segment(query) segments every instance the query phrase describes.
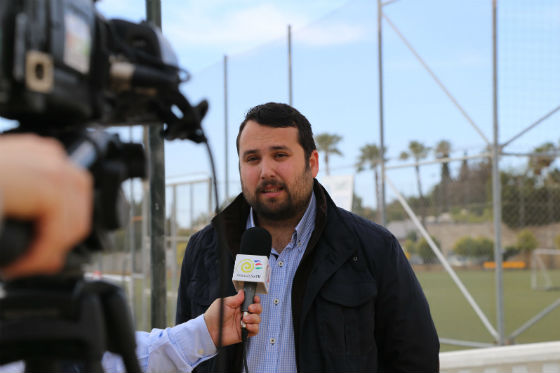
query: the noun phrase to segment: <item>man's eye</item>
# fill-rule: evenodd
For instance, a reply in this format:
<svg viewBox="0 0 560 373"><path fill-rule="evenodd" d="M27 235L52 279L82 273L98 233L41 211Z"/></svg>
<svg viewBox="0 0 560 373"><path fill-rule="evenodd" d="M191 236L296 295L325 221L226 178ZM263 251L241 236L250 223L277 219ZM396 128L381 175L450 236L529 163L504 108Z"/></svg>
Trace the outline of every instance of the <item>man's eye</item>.
<svg viewBox="0 0 560 373"><path fill-rule="evenodd" d="M281 158L289 156L285 153L278 153L274 156L277 158Z"/></svg>
<svg viewBox="0 0 560 373"><path fill-rule="evenodd" d="M254 156L250 156L252 157L247 157L246 160L246 162L253 162L258 160L258 158Z"/></svg>

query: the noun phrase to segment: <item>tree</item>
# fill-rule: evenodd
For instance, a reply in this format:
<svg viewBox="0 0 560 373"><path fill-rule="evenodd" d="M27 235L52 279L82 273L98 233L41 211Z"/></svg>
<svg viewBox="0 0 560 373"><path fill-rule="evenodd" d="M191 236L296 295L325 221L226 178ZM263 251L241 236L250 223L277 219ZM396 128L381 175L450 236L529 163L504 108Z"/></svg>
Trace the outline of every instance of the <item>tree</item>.
<svg viewBox="0 0 560 373"><path fill-rule="evenodd" d="M465 150L464 154L464 158L461 164L458 180L460 181L464 181L468 180L469 176L469 167L467 159L468 154Z"/></svg>
<svg viewBox="0 0 560 373"><path fill-rule="evenodd" d="M493 256L494 243L493 240L483 237L473 238L469 236L466 236L459 239L455 244L452 250L458 255L465 257L476 259L480 262L482 261L491 259Z"/></svg>
<svg viewBox="0 0 560 373"><path fill-rule="evenodd" d="M362 198L357 195L354 192L352 202L352 212L360 216L369 220L374 221L376 218L377 212L373 209L368 207L364 207L362 202Z"/></svg>
<svg viewBox="0 0 560 373"><path fill-rule="evenodd" d="M548 172L547 176L544 182L545 185L552 187L556 187L556 188L560 187L560 170L556 168Z"/></svg>
<svg viewBox="0 0 560 373"><path fill-rule="evenodd" d="M356 166L357 172L361 172L365 169L366 165L369 169L374 171L374 177L375 193L377 205L378 216L377 221L380 222L380 211L382 202L379 190L380 185L379 182L379 175L378 168L382 160L383 155L379 147L375 144L365 144L360 150L360 155Z"/></svg>
<svg viewBox="0 0 560 373"><path fill-rule="evenodd" d="M334 134L323 133L316 135L315 140L317 147L318 151L323 152L325 165L326 169L326 175L330 175L329 162L329 155L331 154L342 155L341 151L337 148L337 144L342 140L341 136Z"/></svg>
<svg viewBox="0 0 560 373"><path fill-rule="evenodd" d="M440 182L441 184L440 197L442 208L444 212L449 210L448 201L448 187L451 180L450 171L448 162L442 162L441 165L441 171ZM449 158L451 150L451 143L446 140L442 140L438 142L434 151L436 158L440 159Z"/></svg>
<svg viewBox="0 0 560 373"><path fill-rule="evenodd" d="M316 135L315 140L317 147L318 151L323 152L325 165L326 169L326 174L329 175L330 173L329 162L329 158L330 154L342 155L342 152L337 148L337 144L342 140L342 136L335 134L324 133Z"/></svg>
<svg viewBox="0 0 560 373"><path fill-rule="evenodd" d="M437 263L437 258L434 252L424 237L422 237L416 244L416 251L418 255L422 258L424 264L430 264ZM439 247L439 242L433 237L431 237L435 244Z"/></svg>
<svg viewBox="0 0 560 373"><path fill-rule="evenodd" d="M411 141L408 147L408 151L402 151L399 158L402 160L406 160L411 157L416 161L415 167L418 191L421 203L421 216L422 224L425 225L426 208L426 204L422 189L420 174L420 167L418 163L419 162L427 157L429 153L430 148L417 141Z"/></svg>
<svg viewBox="0 0 560 373"><path fill-rule="evenodd" d="M464 154L464 158L461 165L457 179L456 184L455 190L450 193L451 196L456 195L460 196L460 200L456 201L456 197L454 202L459 202L462 205L467 205L469 198L469 193L470 189L467 183L469 179L470 175L470 169L469 164L467 158L468 154L465 150Z"/></svg>
<svg viewBox="0 0 560 373"><path fill-rule="evenodd" d="M407 236L403 246L406 252L410 254L415 254L419 256L424 264L432 264L437 263L437 258L431 247L427 241L424 237L418 237L415 231L412 231L407 234ZM439 247L440 245L439 241L435 237L431 236L432 241Z"/></svg>
<svg viewBox="0 0 560 373"><path fill-rule="evenodd" d="M555 145L551 142L547 142L535 148L533 152L537 154L529 158L528 167L531 172L537 177L540 178L543 174L546 169L551 166L555 159L554 155L551 155L556 149Z"/></svg>
<svg viewBox="0 0 560 373"><path fill-rule="evenodd" d="M477 242L478 243L477 248L475 252L477 256L483 258L492 259L494 255L494 241L488 238L484 237L478 237Z"/></svg>
<svg viewBox="0 0 560 373"><path fill-rule="evenodd" d="M465 257L473 257L474 255L475 240L471 237L470 236L466 236L461 238L454 244L453 251L458 255Z"/></svg>
<svg viewBox="0 0 560 373"><path fill-rule="evenodd" d="M538 247L538 242L533 232L528 229L523 229L516 235L517 241L516 246L523 252L530 252L534 250L534 249Z"/></svg>
<svg viewBox="0 0 560 373"><path fill-rule="evenodd" d="M555 183L554 182L554 171L558 169L552 170L551 169L556 157L556 146L551 142L547 142L537 147L532 152L537 153L529 158L528 167L536 178L540 185L544 186L545 197L548 201L547 205L548 221L555 221L553 205L555 205L554 196Z"/></svg>
<svg viewBox="0 0 560 373"><path fill-rule="evenodd" d="M560 170L554 169L548 172L544 182L538 180L538 178L531 173L523 172L501 172L502 190L502 210L504 223L513 228L522 228L526 226L543 225L560 221L560 184L556 183L556 178L560 176Z"/></svg>
<svg viewBox="0 0 560 373"><path fill-rule="evenodd" d="M528 229L523 229L518 233L516 237L517 239L516 246L525 256L525 260L528 265L530 264L530 256L532 251L538 247L538 242L534 234Z"/></svg>

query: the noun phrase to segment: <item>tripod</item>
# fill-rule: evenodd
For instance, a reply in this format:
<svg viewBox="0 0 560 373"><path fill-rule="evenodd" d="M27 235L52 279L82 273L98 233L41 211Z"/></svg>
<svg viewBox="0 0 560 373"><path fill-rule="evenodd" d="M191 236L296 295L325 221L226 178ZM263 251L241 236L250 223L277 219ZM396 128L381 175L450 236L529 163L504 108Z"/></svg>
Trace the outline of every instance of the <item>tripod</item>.
<svg viewBox="0 0 560 373"><path fill-rule="evenodd" d="M0 364L21 360L25 361L25 372L61 372L69 362L83 362L83 372L102 373L101 359L104 351L110 351L121 355L127 372L141 372L135 353L136 343L129 311L122 290L118 287L102 281L87 282L82 278L48 277L39 277L9 282L5 287L5 295L0 301Z"/></svg>

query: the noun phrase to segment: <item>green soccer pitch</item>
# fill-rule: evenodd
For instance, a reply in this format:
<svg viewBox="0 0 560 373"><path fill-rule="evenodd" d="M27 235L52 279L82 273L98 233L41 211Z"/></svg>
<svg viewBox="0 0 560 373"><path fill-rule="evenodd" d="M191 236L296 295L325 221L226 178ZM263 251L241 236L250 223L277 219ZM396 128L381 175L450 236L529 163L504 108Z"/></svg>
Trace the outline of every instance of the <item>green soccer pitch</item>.
<svg viewBox="0 0 560 373"><path fill-rule="evenodd" d="M451 278L444 270L419 270L415 272L421 283L429 303L433 318L440 338L489 343L494 343L493 338L487 330ZM530 280L531 270L509 270L503 272L504 289L505 327L506 338L512 333L548 306L560 298L560 289L548 290L532 290ZM493 271L477 270L458 270L457 274L494 327L497 319L496 313L495 276ZM551 312L516 338L515 343L528 343L560 340L560 306ZM441 351L449 351L466 348L446 344L442 344ZM549 272L554 278L554 283L560 283L560 269Z"/></svg>

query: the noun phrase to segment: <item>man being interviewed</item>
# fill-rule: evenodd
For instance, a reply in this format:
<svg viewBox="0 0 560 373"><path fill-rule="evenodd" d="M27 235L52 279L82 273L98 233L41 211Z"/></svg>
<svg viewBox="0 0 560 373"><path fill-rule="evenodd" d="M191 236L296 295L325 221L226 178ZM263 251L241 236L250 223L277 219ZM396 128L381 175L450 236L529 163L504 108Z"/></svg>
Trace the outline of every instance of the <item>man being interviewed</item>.
<svg viewBox="0 0 560 373"><path fill-rule="evenodd" d="M268 103L251 108L240 126L237 141L242 192L219 216L225 227L226 241L232 254L230 268L232 272L234 256L239 252L241 234L247 229L257 225L267 229L273 238L270 258L272 270L269 293L260 297L263 308L260 333L249 341L247 353L249 372L314 372L401 371L434 372L439 370L439 342L423 292L395 237L382 227L337 207L316 178L319 169L318 156L310 123L303 115L289 105L277 103ZM217 218L212 223L191 237L186 249L178 293L177 324L196 317L218 296L217 251ZM224 351L230 370L242 371L240 345L233 345ZM198 371L215 371L213 360L200 364Z"/></svg>

